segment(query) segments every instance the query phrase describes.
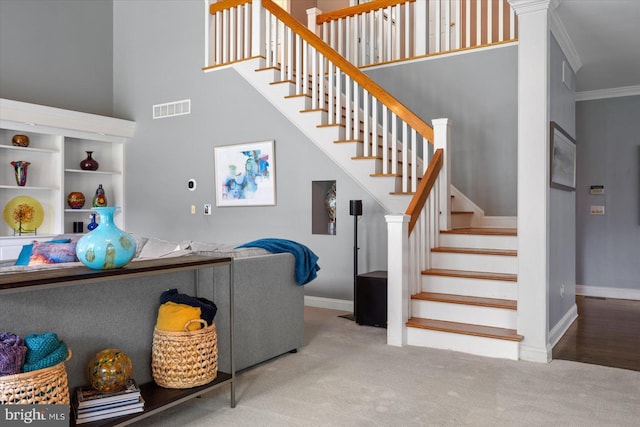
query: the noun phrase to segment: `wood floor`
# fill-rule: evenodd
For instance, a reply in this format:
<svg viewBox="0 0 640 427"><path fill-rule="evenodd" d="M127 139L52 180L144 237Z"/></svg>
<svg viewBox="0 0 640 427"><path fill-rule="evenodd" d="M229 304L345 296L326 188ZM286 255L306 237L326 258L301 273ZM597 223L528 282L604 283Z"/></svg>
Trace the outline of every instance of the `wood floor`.
<svg viewBox="0 0 640 427"><path fill-rule="evenodd" d="M570 327L567 332L552 350L552 358L640 371L640 301L623 300L578 296L576 298L579 317Z"/></svg>

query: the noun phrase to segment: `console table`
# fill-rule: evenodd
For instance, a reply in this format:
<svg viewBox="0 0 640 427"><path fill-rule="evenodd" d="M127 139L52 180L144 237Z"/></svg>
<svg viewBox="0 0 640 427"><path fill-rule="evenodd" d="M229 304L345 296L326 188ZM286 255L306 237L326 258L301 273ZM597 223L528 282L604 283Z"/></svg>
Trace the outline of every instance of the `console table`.
<svg viewBox="0 0 640 427"><path fill-rule="evenodd" d="M71 393L79 385L88 383L84 376L84 369L90 357L102 348L119 348L132 358L134 369L133 379L144 378L140 385L145 404L144 412L83 424L89 427L127 425L229 383L231 407L235 407L235 372L233 352L233 297L233 259L194 255L180 257L142 260L136 260L121 268L108 270L92 270L84 266L0 274L0 323L3 329L24 336L30 333L56 332L73 350L73 358L66 363ZM229 282L229 312L216 314L228 316L230 328L228 349L230 360L230 372L218 372L216 379L209 384L188 389L167 389L157 386L150 378L150 359L152 334L160 293L170 287L211 299L215 287L213 269L228 266ZM75 425L71 414L71 425Z"/></svg>

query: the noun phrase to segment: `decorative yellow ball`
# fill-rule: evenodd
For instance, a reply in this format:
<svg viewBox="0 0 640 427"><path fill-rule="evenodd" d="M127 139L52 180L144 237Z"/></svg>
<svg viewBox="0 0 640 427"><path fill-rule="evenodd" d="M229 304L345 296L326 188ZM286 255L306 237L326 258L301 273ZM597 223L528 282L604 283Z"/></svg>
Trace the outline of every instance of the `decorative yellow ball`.
<svg viewBox="0 0 640 427"><path fill-rule="evenodd" d="M124 353L117 349L105 349L96 354L90 361L87 368L87 373L90 384L95 389L102 392L110 392L122 390L125 386L132 373L132 363L130 358Z"/></svg>

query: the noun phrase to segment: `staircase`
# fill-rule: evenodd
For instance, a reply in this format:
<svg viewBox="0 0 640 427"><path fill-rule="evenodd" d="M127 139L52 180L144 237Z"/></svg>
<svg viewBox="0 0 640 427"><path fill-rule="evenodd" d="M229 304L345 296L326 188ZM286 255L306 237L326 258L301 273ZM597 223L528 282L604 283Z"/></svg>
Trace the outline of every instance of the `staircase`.
<svg viewBox="0 0 640 427"><path fill-rule="evenodd" d="M517 237L514 228L487 228L483 221L483 213L448 184L445 162L441 173L432 158L427 169L416 152L426 153L428 140L448 139L447 135L433 130L401 108L386 105L397 103L382 88L380 98L383 118L377 117L376 99L360 101L359 92L365 99L369 86L358 86L369 79L350 64L341 64L340 59L319 57L315 46L323 43L298 25L269 0L253 1L252 9L241 9L252 2L232 0L228 15L240 17L251 14L253 23L261 22L267 33L275 32L276 36L259 55L247 55L250 49L240 46L231 50L240 56L228 56L217 62L232 67L277 108L314 143L390 213L405 213L412 217L408 245L391 243L396 239L407 240L406 230L389 239L389 287L406 289L410 297L409 307L400 308L402 324L389 322L388 335L397 334L398 328L403 329L401 346L405 344L460 351L485 356L518 359L521 336L517 334ZM298 57L307 56L307 50L299 50L299 34L303 34L305 42L315 44L310 48L312 60L302 63ZM416 214L409 213L424 184L429 185ZM409 275L398 270L393 259L408 257ZM224 1L211 6L211 12L225 10ZM267 9L266 21L255 8L261 4ZM399 253L392 248L409 246L408 253ZM235 33L235 30L218 32L211 28L210 33ZM208 67L205 72L213 72L220 67ZM391 306L393 300L390 296L390 313L397 310ZM335 76L332 67L342 68ZM448 203L449 194L457 195ZM410 283L401 283L408 275Z"/></svg>

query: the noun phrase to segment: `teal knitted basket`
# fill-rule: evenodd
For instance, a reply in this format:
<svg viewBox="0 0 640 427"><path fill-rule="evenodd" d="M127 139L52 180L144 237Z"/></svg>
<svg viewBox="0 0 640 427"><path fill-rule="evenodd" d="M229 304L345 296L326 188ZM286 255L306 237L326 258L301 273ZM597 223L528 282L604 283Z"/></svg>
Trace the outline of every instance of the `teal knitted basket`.
<svg viewBox="0 0 640 427"><path fill-rule="evenodd" d="M19 374L4 376L0 377L0 404L70 404L70 398L65 361L68 361L72 355L71 349L68 349L68 353L65 360L53 366L47 368Z"/></svg>

